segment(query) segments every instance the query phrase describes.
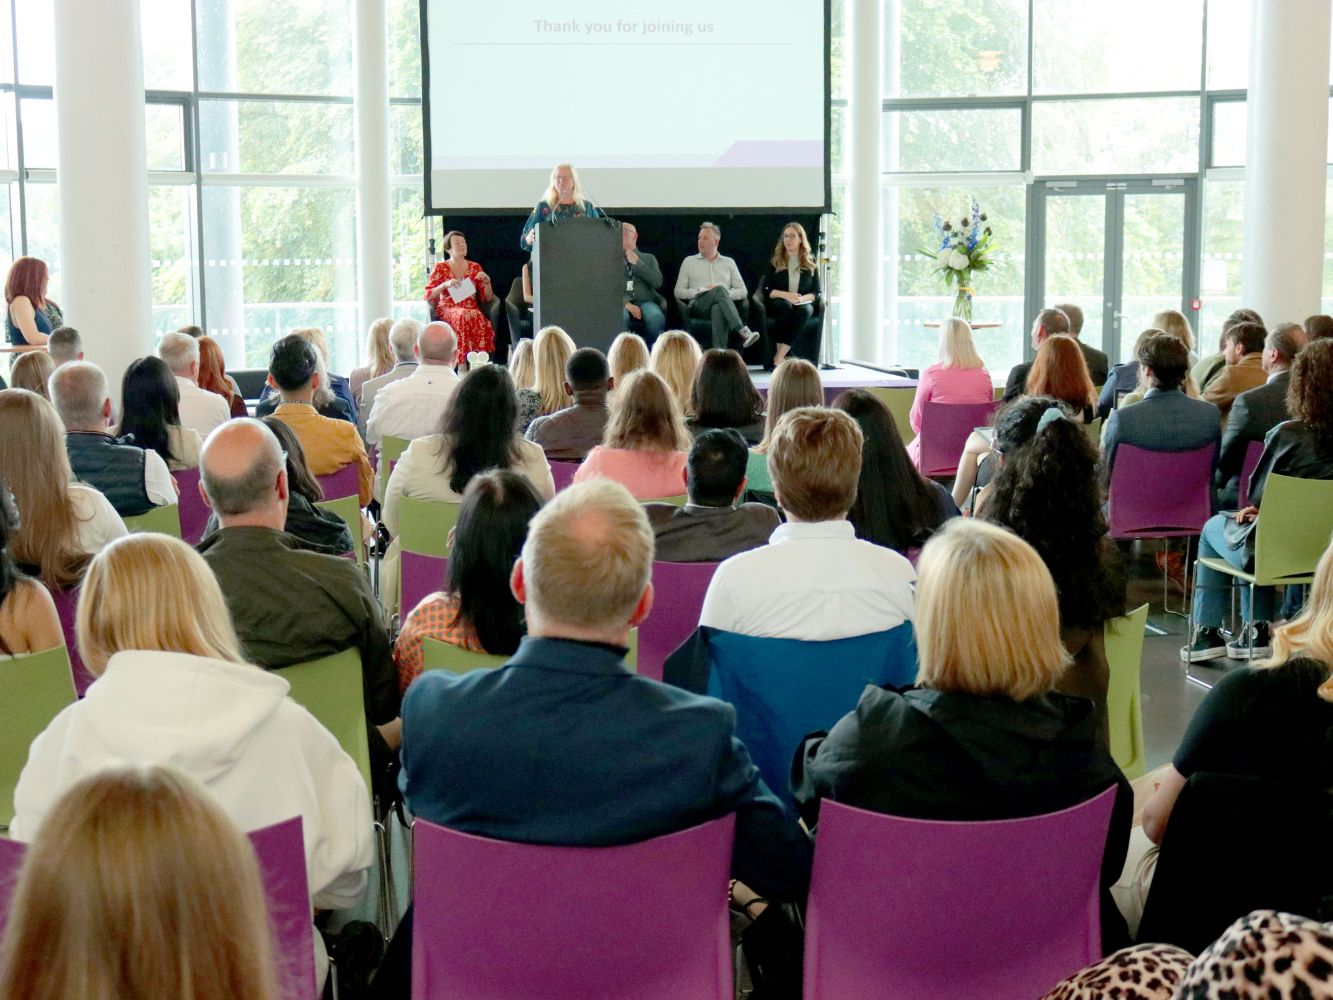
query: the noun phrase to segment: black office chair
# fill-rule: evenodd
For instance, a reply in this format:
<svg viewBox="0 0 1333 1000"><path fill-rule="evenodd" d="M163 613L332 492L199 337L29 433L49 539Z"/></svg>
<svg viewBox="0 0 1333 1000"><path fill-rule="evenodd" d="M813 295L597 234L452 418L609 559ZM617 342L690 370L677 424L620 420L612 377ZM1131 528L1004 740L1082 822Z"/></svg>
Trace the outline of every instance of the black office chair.
<svg viewBox="0 0 1333 1000"><path fill-rule="evenodd" d="M803 358L818 366L822 344L823 320L825 305L824 297L821 293L813 302L814 310L802 330L794 339L788 356ZM751 296L751 328L763 334L762 343L775 346L765 349L764 364L771 364L776 350L776 342L772 337L773 322L768 313L767 304L763 295L762 283L767 271L758 276L754 286L755 290Z"/></svg>
<svg viewBox="0 0 1333 1000"><path fill-rule="evenodd" d="M744 300L736 303L741 319L753 330L761 334L760 339L747 349L742 348L739 338L734 335L730 338L728 346L741 354L747 365L761 365L771 358L773 352L763 327L755 325L752 301L748 310ZM689 332L705 350L712 347L712 328L709 318L691 315L688 303L672 295L680 321L679 329ZM751 314L747 318L747 310Z"/></svg>
<svg viewBox="0 0 1333 1000"><path fill-rule="evenodd" d="M512 282L508 295L503 300L507 321L507 330L508 340L506 354L522 337L530 338L534 335L532 306L524 301L522 274ZM530 267L525 263L524 268Z"/></svg>

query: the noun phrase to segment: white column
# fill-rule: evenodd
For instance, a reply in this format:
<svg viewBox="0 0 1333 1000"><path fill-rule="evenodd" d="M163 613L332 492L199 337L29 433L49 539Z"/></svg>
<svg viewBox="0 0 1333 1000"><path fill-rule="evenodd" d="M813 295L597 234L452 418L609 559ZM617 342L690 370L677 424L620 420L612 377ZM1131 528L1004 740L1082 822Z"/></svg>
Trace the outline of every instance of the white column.
<svg viewBox="0 0 1333 1000"><path fill-rule="evenodd" d="M1284 321L1301 322L1306 316L1320 312L1324 243L1330 51L1330 0L1252 0L1243 250L1242 304L1258 311L1270 327Z"/></svg>
<svg viewBox="0 0 1333 1000"><path fill-rule="evenodd" d="M358 357L366 330L375 319L391 316L393 304L390 183L389 102L385 0L357 0L354 45L355 99L356 221L359 322Z"/></svg>
<svg viewBox="0 0 1333 1000"><path fill-rule="evenodd" d="M54 0L55 101L58 143L59 241L62 276L61 306L68 323L80 330L88 358L104 368L116 397L123 372L130 362L154 349L148 227L144 78L138 0Z"/></svg>
<svg viewBox="0 0 1333 1000"><path fill-rule="evenodd" d="M882 4L868 0L854 0L848 5L849 73L848 157L850 165L844 224L845 242L841 252L844 280L843 349L847 357L875 361L882 356L882 286L880 240L881 131L882 107Z"/></svg>

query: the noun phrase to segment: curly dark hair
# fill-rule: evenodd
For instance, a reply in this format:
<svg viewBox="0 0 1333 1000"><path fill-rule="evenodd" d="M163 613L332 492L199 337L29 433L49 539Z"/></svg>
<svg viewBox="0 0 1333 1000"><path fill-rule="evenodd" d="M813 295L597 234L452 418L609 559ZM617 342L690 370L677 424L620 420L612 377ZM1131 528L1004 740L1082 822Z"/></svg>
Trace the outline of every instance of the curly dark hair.
<svg viewBox="0 0 1333 1000"><path fill-rule="evenodd" d="M1333 453L1333 340L1323 339L1308 343L1297 355L1291 367L1291 376L1287 397L1287 410L1310 428L1322 453Z"/></svg>
<svg viewBox="0 0 1333 1000"><path fill-rule="evenodd" d="M1052 574L1058 593L1062 627L1091 628L1124 612L1126 580L1118 552L1107 536L1098 475L1098 455L1083 427L1063 414L1038 431L1039 417L1056 404L1053 399L1025 399L1005 409L1007 431L1032 427L1032 437L1021 445L1011 441L1003 465L978 516L1012 530L1036 549Z"/></svg>

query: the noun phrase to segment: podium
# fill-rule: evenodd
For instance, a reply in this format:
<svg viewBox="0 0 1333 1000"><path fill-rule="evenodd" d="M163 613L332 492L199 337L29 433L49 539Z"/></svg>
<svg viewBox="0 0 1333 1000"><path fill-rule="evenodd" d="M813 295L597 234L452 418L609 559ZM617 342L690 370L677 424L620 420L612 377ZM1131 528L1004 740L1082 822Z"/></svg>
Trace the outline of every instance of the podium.
<svg viewBox="0 0 1333 1000"><path fill-rule="evenodd" d="M579 347L594 347L607 354L611 343L621 330L626 276L625 259L618 225L601 218L576 217L538 224L533 255L534 333L547 325L557 325L564 329Z"/></svg>

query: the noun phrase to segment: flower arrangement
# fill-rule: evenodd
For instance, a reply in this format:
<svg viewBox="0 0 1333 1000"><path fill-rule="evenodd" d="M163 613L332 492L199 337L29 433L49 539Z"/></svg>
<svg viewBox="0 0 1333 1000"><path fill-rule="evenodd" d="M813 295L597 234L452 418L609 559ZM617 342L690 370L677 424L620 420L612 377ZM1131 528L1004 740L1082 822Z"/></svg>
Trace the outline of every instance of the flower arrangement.
<svg viewBox="0 0 1333 1000"><path fill-rule="evenodd" d="M933 227L939 244L936 250L921 248L919 252L935 260L938 265L937 271L943 278L946 285L957 290L952 315L970 321L972 317L972 300L976 290L972 285L973 275L990 269L995 248L991 227L985 225L987 219L976 200L972 198L970 216L962 218L957 225L935 213Z"/></svg>

